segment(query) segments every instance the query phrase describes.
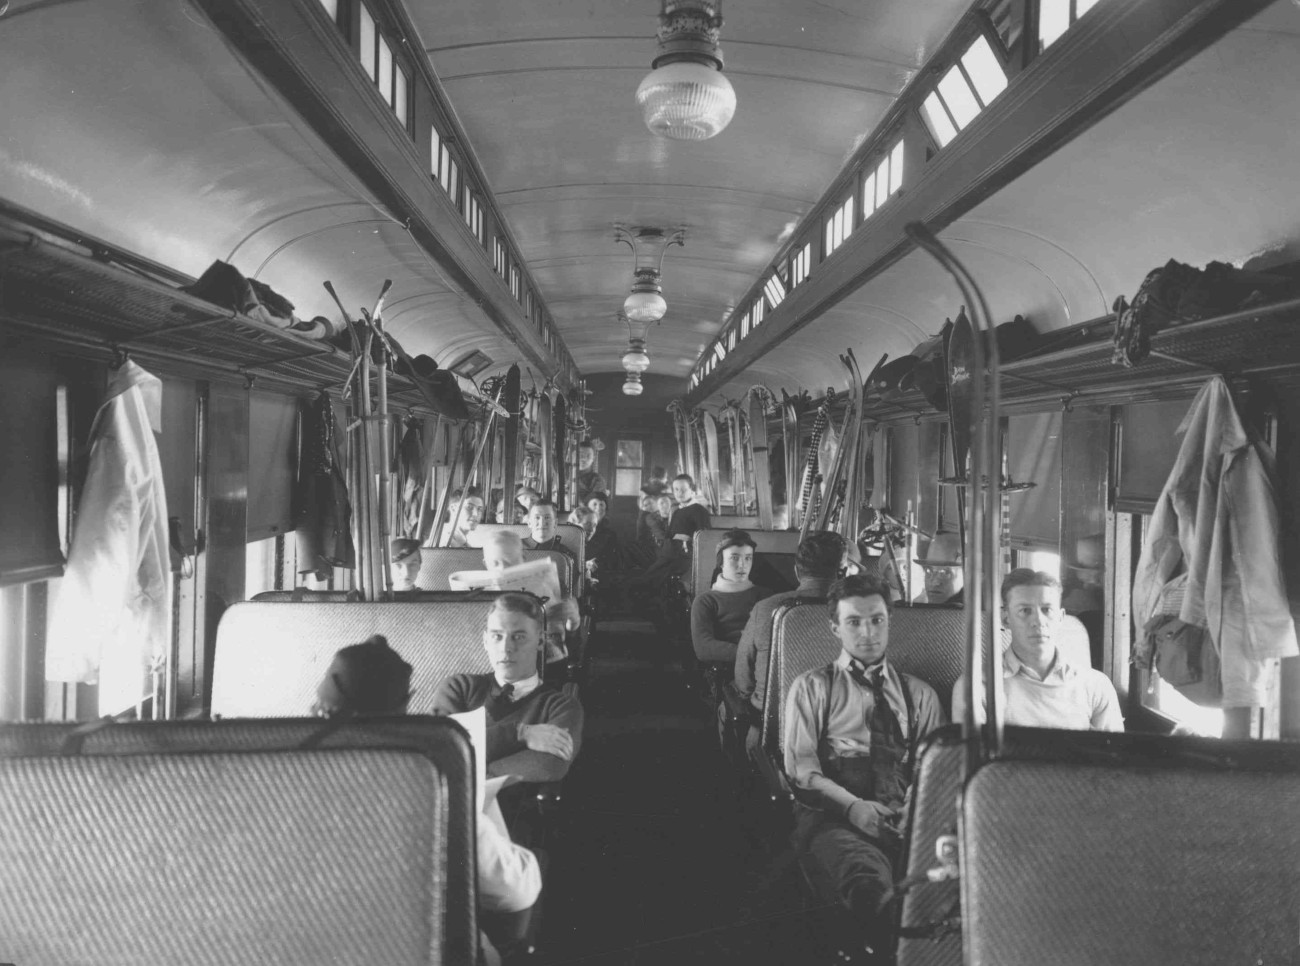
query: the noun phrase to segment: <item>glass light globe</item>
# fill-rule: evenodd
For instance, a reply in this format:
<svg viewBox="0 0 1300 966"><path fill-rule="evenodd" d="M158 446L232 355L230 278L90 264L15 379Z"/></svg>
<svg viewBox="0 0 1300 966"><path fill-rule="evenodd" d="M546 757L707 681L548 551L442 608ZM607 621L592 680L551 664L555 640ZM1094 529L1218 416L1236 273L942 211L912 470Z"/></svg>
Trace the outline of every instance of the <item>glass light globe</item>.
<svg viewBox="0 0 1300 966"><path fill-rule="evenodd" d="M632 372L641 373L650 367L650 358L645 352L637 350L630 350L622 355L621 360L623 368L630 373Z"/></svg>
<svg viewBox="0 0 1300 966"><path fill-rule="evenodd" d="M625 395L634 396L642 394L643 388L641 381L641 377L639 372L628 372L627 380L623 385L622 390Z"/></svg>
<svg viewBox="0 0 1300 966"><path fill-rule="evenodd" d="M690 61L677 61L655 69L644 78L638 88L636 96L647 126L654 134L680 140L703 140L715 136L728 125L735 113L737 101L734 89L724 74L712 66Z"/></svg>
<svg viewBox="0 0 1300 966"><path fill-rule="evenodd" d="M659 321L666 314L667 305L662 295L654 291L633 291L625 300L623 307L624 312L632 321L649 323Z"/></svg>

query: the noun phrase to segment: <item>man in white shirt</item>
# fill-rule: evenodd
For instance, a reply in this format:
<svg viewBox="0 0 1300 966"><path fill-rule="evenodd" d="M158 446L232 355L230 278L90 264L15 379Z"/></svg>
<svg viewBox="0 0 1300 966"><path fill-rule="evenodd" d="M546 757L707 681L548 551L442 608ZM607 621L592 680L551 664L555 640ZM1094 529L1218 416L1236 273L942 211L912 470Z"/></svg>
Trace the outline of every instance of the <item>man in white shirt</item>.
<svg viewBox="0 0 1300 966"><path fill-rule="evenodd" d="M1072 730L1123 731L1123 719L1116 690L1106 674L1090 667L1077 667L1066 661L1057 644L1063 613L1060 605L1061 583L1050 574L1019 567L1004 579L1001 590L1004 626L1010 631L1010 645L1002 653L1005 699L1004 722L1011 725ZM966 706L964 677L954 686L952 707L954 720L962 720Z"/></svg>
<svg viewBox="0 0 1300 966"><path fill-rule="evenodd" d="M894 669L886 659L892 605L887 585L880 578L855 575L832 583L828 595L831 629L843 650L831 664L801 673L791 685L784 711L784 766L796 799L795 850L810 868L810 877L825 902L845 905L861 928L863 944L876 950L886 946L889 917L881 914L880 903L892 884L915 766L917 743L945 722L938 696L928 684Z"/></svg>

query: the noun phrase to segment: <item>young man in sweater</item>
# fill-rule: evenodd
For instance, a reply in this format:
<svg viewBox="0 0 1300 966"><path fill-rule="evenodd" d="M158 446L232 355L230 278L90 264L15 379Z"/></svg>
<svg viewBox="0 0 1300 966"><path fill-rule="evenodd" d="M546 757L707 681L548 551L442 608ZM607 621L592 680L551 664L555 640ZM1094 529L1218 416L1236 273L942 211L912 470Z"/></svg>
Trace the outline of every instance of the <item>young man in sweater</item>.
<svg viewBox="0 0 1300 966"><path fill-rule="evenodd" d="M487 776L511 775L524 782L546 782L562 780L579 751L584 713L577 699L541 681L539 673L544 619L540 603L529 595L506 593L495 599L488 609L483 640L492 669L488 674L456 674L440 683L433 700L435 714L461 713L485 706L487 717Z"/></svg>

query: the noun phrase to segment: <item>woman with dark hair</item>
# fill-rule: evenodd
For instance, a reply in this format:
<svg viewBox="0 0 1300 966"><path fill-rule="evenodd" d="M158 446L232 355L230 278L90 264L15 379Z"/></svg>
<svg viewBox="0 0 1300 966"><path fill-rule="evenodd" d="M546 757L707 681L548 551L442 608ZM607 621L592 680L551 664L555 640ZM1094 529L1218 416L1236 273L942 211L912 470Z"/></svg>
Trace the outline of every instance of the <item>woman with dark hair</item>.
<svg viewBox="0 0 1300 966"><path fill-rule="evenodd" d="M617 534L607 517L608 511L608 495L602 491L591 494L586 504L596 520L594 530L587 539L585 555L588 563L595 563L597 572L609 573L620 568L620 558Z"/></svg>
<svg viewBox="0 0 1300 966"><path fill-rule="evenodd" d="M706 663L725 662L733 664L740 638L754 605L773 592L750 582L749 575L753 567L756 544L748 532L741 530L730 530L724 534L717 551L717 576L710 590L696 597L691 608L692 645L698 660Z"/></svg>
<svg viewBox="0 0 1300 966"><path fill-rule="evenodd" d="M580 442L578 450L577 497L580 504L587 504L594 495L607 492L608 486L606 481L597 469L597 454L603 444L586 437Z"/></svg>

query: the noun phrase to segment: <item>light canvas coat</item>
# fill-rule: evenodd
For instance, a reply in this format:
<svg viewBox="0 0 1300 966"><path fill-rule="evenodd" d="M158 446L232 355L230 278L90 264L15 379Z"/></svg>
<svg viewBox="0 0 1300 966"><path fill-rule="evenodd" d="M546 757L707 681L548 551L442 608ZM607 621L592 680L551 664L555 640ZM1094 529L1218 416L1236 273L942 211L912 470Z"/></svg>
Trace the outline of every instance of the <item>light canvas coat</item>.
<svg viewBox="0 0 1300 966"><path fill-rule="evenodd" d="M47 636L46 675L48 680L99 684L100 714L117 713L143 697L151 658L165 654L170 644L171 584L165 491L155 431L160 424L161 380L129 360L112 374L106 398L93 424L88 472L78 508L67 567L58 589Z"/></svg>
<svg viewBox="0 0 1300 966"><path fill-rule="evenodd" d="M1179 618L1187 623L1206 627L1221 657L1224 707L1261 706L1264 702L1265 671L1270 660L1300 654L1283 578L1279 535L1280 524L1271 451L1247 437L1224 381L1216 376L1202 387L1178 430L1184 442L1152 516L1135 577L1133 596L1135 624L1141 628L1157 612L1160 590L1185 567L1189 578Z"/></svg>

